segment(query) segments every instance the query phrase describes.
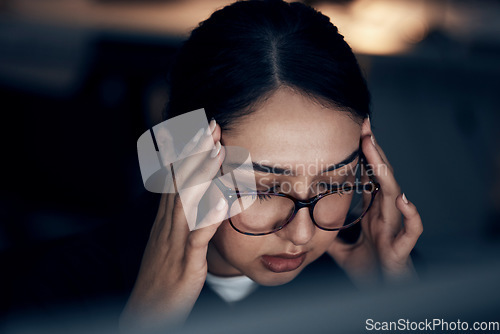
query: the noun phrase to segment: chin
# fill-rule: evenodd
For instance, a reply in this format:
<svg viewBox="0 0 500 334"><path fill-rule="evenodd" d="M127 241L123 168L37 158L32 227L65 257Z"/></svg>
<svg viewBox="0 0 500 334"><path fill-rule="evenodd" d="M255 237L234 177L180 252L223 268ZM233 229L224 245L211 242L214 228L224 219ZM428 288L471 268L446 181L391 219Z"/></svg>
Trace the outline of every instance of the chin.
<svg viewBox="0 0 500 334"><path fill-rule="evenodd" d="M291 281L301 272L303 268L288 272L277 273L268 271L264 273L260 273L253 277L249 277L257 283L263 286L276 286L283 285Z"/></svg>

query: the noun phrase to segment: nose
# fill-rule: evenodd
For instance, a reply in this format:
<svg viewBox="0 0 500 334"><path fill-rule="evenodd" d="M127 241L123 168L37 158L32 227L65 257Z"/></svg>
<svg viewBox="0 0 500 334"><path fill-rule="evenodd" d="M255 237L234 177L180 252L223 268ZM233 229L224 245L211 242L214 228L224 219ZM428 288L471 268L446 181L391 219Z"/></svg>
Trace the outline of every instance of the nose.
<svg viewBox="0 0 500 334"><path fill-rule="evenodd" d="M303 208L298 211L293 220L288 223L284 228L277 233L283 238L290 240L293 244L297 246L307 244L311 240L314 235L316 229L314 224L311 219L308 208Z"/></svg>

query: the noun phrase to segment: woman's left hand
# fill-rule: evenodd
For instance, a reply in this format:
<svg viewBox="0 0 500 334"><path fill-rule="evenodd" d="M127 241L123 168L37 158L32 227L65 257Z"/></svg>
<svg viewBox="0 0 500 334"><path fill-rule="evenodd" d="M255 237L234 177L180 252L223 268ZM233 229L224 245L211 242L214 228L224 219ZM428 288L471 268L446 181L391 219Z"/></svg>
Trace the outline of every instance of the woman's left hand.
<svg viewBox="0 0 500 334"><path fill-rule="evenodd" d="M362 220L362 232L356 244L347 244L337 237L327 251L335 260L358 285L365 286L377 282L381 273L384 280L395 281L410 279L416 277L410 254L423 230L421 218L415 206L406 199L394 177L393 169L370 130L363 135L361 146L368 163L371 168L376 179L380 184L380 191L376 196L372 206ZM401 213L404 219L402 224Z"/></svg>

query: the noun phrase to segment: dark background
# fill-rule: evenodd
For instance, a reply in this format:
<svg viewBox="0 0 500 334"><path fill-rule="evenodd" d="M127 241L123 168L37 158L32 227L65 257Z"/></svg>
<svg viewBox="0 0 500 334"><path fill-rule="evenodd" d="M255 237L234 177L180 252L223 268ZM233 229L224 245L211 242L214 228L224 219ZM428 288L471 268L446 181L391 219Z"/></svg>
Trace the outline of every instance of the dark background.
<svg viewBox="0 0 500 334"><path fill-rule="evenodd" d="M91 233L120 219L120 215L144 193L136 153L136 139L148 128L160 122L162 108L167 99L165 78L171 58L188 30L223 3L205 1L202 10L193 5L197 1L124 1L93 1L90 9L78 17L78 5L66 14L63 4L58 2L0 1L0 106L2 137L2 174L0 192L0 261L1 313L8 315L16 303L18 282L30 282L29 274L38 263L70 238ZM444 317L448 309L454 317L464 314L483 322L482 315L498 317L498 289L492 282L499 278L500 232L500 111L498 107L500 62L500 1L421 1L432 18L425 21L426 29L419 39L406 41L405 48L397 51L363 50L353 47L364 70L373 96L373 124L375 134L395 169L397 179L409 199L416 204L424 222L424 232L417 246L423 293L415 293L410 287L403 292L418 299L411 305L404 302L405 298L390 295L383 305L389 305L398 298L415 314L432 304L435 308L434 317ZM475 309L452 298L459 292L475 296ZM308 2L322 10L322 5L353 6L357 1ZM166 18L148 25L148 13L166 11ZM364 308L374 300L363 295L353 307ZM349 30L339 26L349 43ZM106 15L113 12L119 13L107 22ZM131 8L134 15L123 14L124 9ZM372 1L384 3L390 8L390 1ZM386 318L393 308L387 306ZM179 22L169 19L179 16Z"/></svg>

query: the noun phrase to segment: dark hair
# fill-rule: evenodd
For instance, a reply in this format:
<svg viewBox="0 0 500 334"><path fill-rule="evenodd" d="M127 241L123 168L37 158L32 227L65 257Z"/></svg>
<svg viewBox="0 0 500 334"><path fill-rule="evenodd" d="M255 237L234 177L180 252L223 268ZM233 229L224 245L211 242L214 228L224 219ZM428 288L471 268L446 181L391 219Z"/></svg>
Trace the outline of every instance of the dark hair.
<svg viewBox="0 0 500 334"><path fill-rule="evenodd" d="M238 1L215 12L206 20L200 23L180 49L170 71L169 80L169 100L167 104L165 118L170 118L203 107L209 120L213 116L224 130L229 130L231 124L241 117L252 112L256 107L280 87L288 87L324 105L335 107L350 113L357 120L366 118L370 113L370 95L356 59L349 46L327 16L302 3L288 3L279 0L263 1Z"/></svg>

